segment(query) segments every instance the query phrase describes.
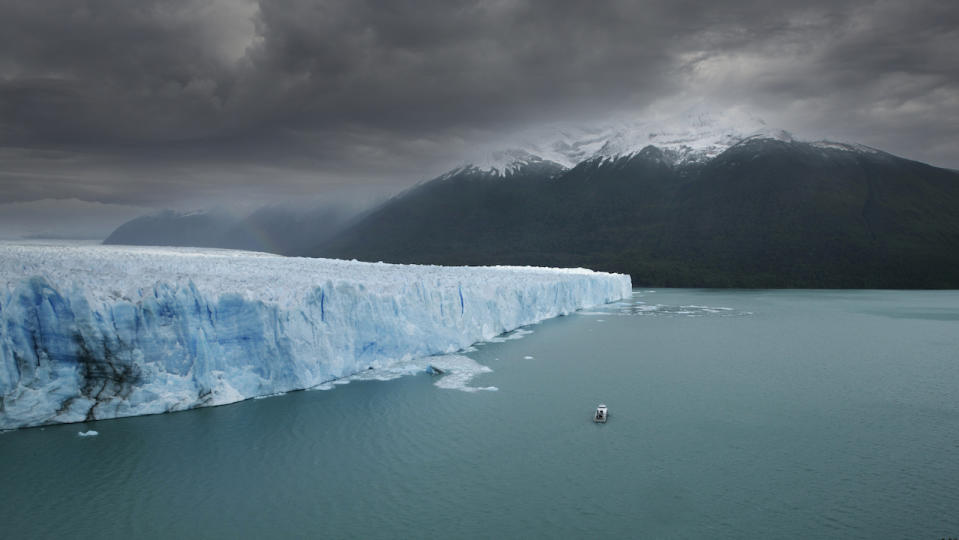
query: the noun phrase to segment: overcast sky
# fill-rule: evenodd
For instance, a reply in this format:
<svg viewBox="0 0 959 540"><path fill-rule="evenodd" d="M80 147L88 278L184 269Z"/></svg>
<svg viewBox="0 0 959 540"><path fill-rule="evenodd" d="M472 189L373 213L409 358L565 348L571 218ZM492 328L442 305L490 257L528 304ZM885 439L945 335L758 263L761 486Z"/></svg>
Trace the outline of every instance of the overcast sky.
<svg viewBox="0 0 959 540"><path fill-rule="evenodd" d="M252 205L306 195L372 197L432 177L469 158L476 148L493 146L530 127L558 122L587 123L629 116L661 115L695 106L717 111L737 108L802 137L858 142L940 166L959 169L959 1L685 0L598 2L493 1L231 0L0 0L0 237L62 230L99 232L153 208L203 208L219 203Z"/></svg>

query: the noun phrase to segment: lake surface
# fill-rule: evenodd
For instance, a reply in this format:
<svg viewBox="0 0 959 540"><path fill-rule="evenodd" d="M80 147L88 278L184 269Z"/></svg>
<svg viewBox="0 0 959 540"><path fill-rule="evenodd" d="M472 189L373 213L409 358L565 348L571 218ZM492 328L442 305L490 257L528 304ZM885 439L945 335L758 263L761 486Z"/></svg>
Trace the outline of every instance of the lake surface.
<svg viewBox="0 0 959 540"><path fill-rule="evenodd" d="M387 381L359 380L328 391L309 391L180 413L13 431L0 434L0 538L220 538L309 537L399 538L422 537L868 538L942 538L959 534L959 292L636 290L632 300L544 322L501 342L484 344L464 356L435 362L451 367L447 380L422 373ZM593 424L591 414L601 400L611 407L607 425ZM99 436L78 437L90 428Z"/></svg>

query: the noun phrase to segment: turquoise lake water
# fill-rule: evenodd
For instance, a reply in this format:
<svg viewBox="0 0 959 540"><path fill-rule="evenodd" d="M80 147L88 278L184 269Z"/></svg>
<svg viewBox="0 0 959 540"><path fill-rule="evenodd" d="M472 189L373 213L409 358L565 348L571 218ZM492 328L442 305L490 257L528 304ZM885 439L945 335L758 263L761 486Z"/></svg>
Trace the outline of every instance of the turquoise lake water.
<svg viewBox="0 0 959 540"><path fill-rule="evenodd" d="M13 431L0 434L0 538L197 538L338 537L367 538L461 537L706 538L959 538L959 292L636 290L632 300L540 323L501 342L484 344L454 362L447 380L422 373L386 381L356 381L328 390L309 391L182 413ZM590 417L599 401L610 405L610 422L595 425ZM462 366L493 370L462 381ZM90 428L100 433L92 438L77 436Z"/></svg>

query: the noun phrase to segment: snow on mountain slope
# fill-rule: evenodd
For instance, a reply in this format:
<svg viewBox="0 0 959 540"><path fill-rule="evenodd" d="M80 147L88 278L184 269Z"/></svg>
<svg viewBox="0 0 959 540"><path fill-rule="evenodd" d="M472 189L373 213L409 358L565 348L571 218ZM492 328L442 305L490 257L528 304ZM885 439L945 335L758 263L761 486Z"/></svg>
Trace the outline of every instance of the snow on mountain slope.
<svg viewBox="0 0 959 540"><path fill-rule="evenodd" d="M542 171L559 172L565 169L565 167L551 160L546 160L525 150L519 149L510 149L488 152L480 157L452 170L443 176L449 177L461 172L472 170L476 172L502 178L508 178L519 173L536 168Z"/></svg>
<svg viewBox="0 0 959 540"><path fill-rule="evenodd" d="M370 368L386 368L416 357L456 351L514 328L589 306L617 300L630 295L630 277L582 270L509 267L444 267L378 264L319 259L289 258L258 253L209 249L94 246L33 246L0 244L0 429L165 412L234 402L248 398L312 387Z"/></svg>
<svg viewBox="0 0 959 540"><path fill-rule="evenodd" d="M716 113L697 108L688 110L678 115L653 118L622 118L612 122L583 125L556 124L530 130L514 137L514 149L504 152L486 154L500 156L512 161L522 161L519 156L554 162L569 168L587 160L619 157L634 154L651 145L664 150L664 156L675 164L704 161L713 158L732 146L748 138L757 137L791 140L791 135L784 131L769 128L762 119L732 111ZM487 163L482 158L476 163Z"/></svg>
<svg viewBox="0 0 959 540"><path fill-rule="evenodd" d="M822 140L810 143L813 147L825 150L838 150L847 152L869 154L885 154L885 152L862 144L833 142L833 141Z"/></svg>
<svg viewBox="0 0 959 540"><path fill-rule="evenodd" d="M613 158L637 153L647 146L652 145L664 150L665 155L676 163L708 160L746 138L760 136L777 138L790 137L785 132L769 129L761 119L751 117L735 118L698 111L690 111L675 118L649 119L626 119L607 125L589 128L566 127L556 130L557 138L534 146L545 158L564 163L569 162L576 163L586 160L600 158Z"/></svg>
<svg viewBox="0 0 959 540"><path fill-rule="evenodd" d="M585 161L614 159L634 155L651 145L663 151L656 156L673 165L706 162L739 143L754 139L771 139L786 142L795 142L794 136L789 131L768 127L763 119L738 111L711 111L702 107L696 107L675 115L647 118L627 116L613 121L579 125L567 124L553 124L534 128L501 140L512 148L507 150L486 151L464 165L448 172L444 177L451 177L466 170L503 178L538 165L552 165L556 169L549 171L554 174L573 167ZM863 145L840 143L824 140L809 143L820 149L836 149L853 152L876 153L880 151Z"/></svg>

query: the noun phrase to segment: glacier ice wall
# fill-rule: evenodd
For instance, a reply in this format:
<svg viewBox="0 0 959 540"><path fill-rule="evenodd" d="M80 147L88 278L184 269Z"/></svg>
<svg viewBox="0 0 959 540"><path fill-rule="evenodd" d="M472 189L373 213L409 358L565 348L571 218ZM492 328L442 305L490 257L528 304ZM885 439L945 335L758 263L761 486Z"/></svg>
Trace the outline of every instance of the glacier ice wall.
<svg viewBox="0 0 959 540"><path fill-rule="evenodd" d="M311 387L373 367L384 367L420 356L456 351L514 328L586 307L620 299L630 295L630 277L584 270L519 267L437 267L298 258L226 250L100 246L0 246L0 429L166 412L229 403L253 397Z"/></svg>

